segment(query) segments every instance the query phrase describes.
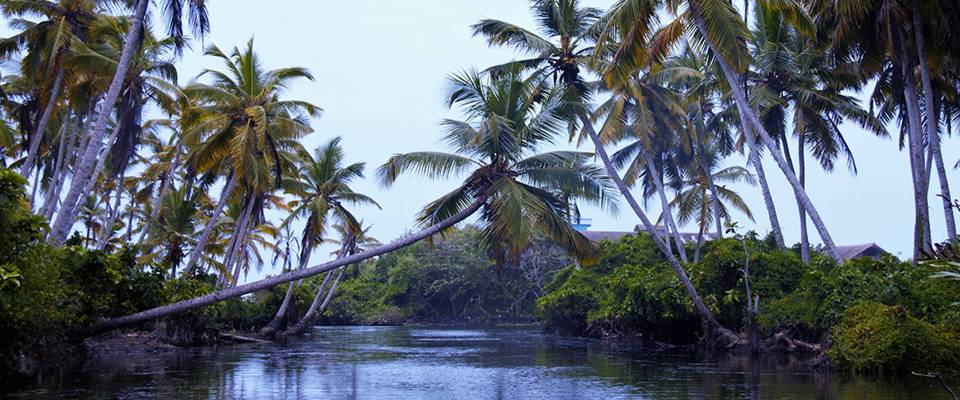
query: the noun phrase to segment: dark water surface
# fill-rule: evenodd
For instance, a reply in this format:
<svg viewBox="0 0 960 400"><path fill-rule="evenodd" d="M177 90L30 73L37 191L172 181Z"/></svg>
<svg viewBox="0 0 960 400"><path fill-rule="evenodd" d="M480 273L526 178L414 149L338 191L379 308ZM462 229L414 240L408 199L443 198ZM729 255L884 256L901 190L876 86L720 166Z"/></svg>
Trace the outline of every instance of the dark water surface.
<svg viewBox="0 0 960 400"><path fill-rule="evenodd" d="M598 341L541 334L535 327L486 328L372 327L324 327L315 329L310 336L283 344L251 344L92 360L81 369L50 378L44 383L13 394L12 398L138 399L142 398L257 399L298 399L302 398L345 399L612 399L628 398L649 399L916 399L931 400L947 398L941 388L919 377L890 380L853 377L842 375L791 372L791 360L766 360L758 363L739 358L705 361L689 355L652 355L635 347Z"/></svg>

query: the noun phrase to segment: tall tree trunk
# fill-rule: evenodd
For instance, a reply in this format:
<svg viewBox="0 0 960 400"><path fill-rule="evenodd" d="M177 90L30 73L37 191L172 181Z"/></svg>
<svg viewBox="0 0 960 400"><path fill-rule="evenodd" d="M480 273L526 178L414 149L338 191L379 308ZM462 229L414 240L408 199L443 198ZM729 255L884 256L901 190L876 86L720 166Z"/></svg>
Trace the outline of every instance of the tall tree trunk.
<svg viewBox="0 0 960 400"><path fill-rule="evenodd" d="M924 164L921 119L918 101L918 95L914 73L910 59L907 55L907 43L903 36L902 29L895 29L896 40L894 46L897 53L897 60L903 80L904 107L907 114L908 155L910 162L914 193L915 207L915 225L914 258L915 263L923 253L931 250L931 242L928 228L928 206L924 180L926 175Z"/></svg>
<svg viewBox="0 0 960 400"><path fill-rule="evenodd" d="M106 161L108 157L111 147L114 146L118 138L120 131L120 125L117 124L107 139L105 148L101 150L97 158L95 167L92 174L83 187L82 193L92 193L94 186L97 182L106 165Z"/></svg>
<svg viewBox="0 0 960 400"><path fill-rule="evenodd" d="M93 178L91 174L99 152L99 145L106 132L111 113L117 101L133 57L138 50L146 11L150 0L139 0L136 7L136 11L132 19L130 29L126 34L124 46L113 78L102 104L98 118L91 136L91 142L82 156L82 161L78 169L74 171L74 178L69 191L64 201L65 207L60 208L56 220L51 229L50 240L53 244L58 246L63 243L70 231L77 217L73 206L84 193L83 189L89 179Z"/></svg>
<svg viewBox="0 0 960 400"><path fill-rule="evenodd" d="M286 290L284 298L273 319L268 324L261 328L260 333L265 336L271 336L278 330L283 323L286 317L294 296L296 286L300 284L299 280L289 284ZM298 261L298 271L304 269L309 262L313 249L313 240L305 240L301 250L300 258ZM330 273L328 273L323 282L324 287L330 278Z"/></svg>
<svg viewBox="0 0 960 400"><path fill-rule="evenodd" d="M174 179L174 175L179 163L180 155L179 140L176 146L174 147L175 155L171 163L162 180L159 192L151 204L151 210L150 219L147 220L137 241L137 245L141 245L145 239L148 232L151 227L153 221L159 216L159 212L162 205L162 199L171 183Z"/></svg>
<svg viewBox="0 0 960 400"><path fill-rule="evenodd" d="M644 158L647 168L652 177L660 199L662 211L666 226L667 240L673 236L681 261L686 264L688 261L683 242L678 228L674 220L671 208L667 199L662 179L662 175L656 167L650 154L644 149L640 149L641 156ZM673 231L673 235L668 232Z"/></svg>
<svg viewBox="0 0 960 400"><path fill-rule="evenodd" d="M927 112L926 126L931 155L934 161L941 190L940 195L945 217L946 231L949 239L952 243L957 244L957 238L956 223L954 217L954 210L951 203L952 199L940 145L939 125L934 98L934 91L928 62L926 57L922 23L919 10L919 1L913 1L913 21L920 74L923 89L925 108Z"/></svg>
<svg viewBox="0 0 960 400"><path fill-rule="evenodd" d="M39 213L49 220L52 209L56 207L55 201L59 200L59 195L63 180L62 175L64 174L69 156L69 150L73 145L73 140L76 134L75 130L70 129L71 113L68 111L67 117L63 125L58 152L57 158L50 184L44 199L44 204ZM67 127L64 131L63 127Z"/></svg>
<svg viewBox="0 0 960 400"><path fill-rule="evenodd" d="M235 232L235 237L236 241L231 249L225 264L225 271L229 271L233 264L236 264L232 277L232 282L228 282L228 285L233 286L238 285L240 270L242 264L239 259L245 246L247 245L246 240L248 234L251 229L251 221L255 202L252 197L248 202L245 208L242 223L239 228L239 231Z"/></svg>
<svg viewBox="0 0 960 400"><path fill-rule="evenodd" d="M710 202L716 229L716 238L719 239L723 237L723 224L721 216L720 197L718 192L710 169L705 158L705 147L698 137L698 162L703 173L709 190L713 197Z"/></svg>
<svg viewBox="0 0 960 400"><path fill-rule="evenodd" d="M232 266L232 262L235 256L238 242L245 231L246 223L249 213L248 209L252 208L252 202L249 196L245 196L241 203L241 211L234 223L234 228L224 254L223 267L223 273L219 274L217 282L217 287L225 287L228 279L232 279L237 276L231 273L228 278L228 273Z"/></svg>
<svg viewBox="0 0 960 400"><path fill-rule="evenodd" d="M634 212L638 216L657 247L663 254L677 275L703 323L708 343L728 345L736 341L734 334L720 324L704 302L681 265L662 239L656 233L655 228L620 176L612 163L597 134L587 113L581 110L578 115L595 146L596 154L601 160L609 175Z"/></svg>
<svg viewBox="0 0 960 400"><path fill-rule="evenodd" d="M192 251L189 259L183 270L188 272L193 270L193 268L199 260L201 255L205 250L206 245L213 230L221 215L224 208L237 184L237 178L232 172L221 194L221 197L202 234L195 247Z"/></svg>
<svg viewBox="0 0 960 400"><path fill-rule="evenodd" d="M28 151L25 160L21 166L20 173L21 176L28 176L32 168L38 152L45 131L57 102L64 78L64 67L57 67L57 72L46 105L33 135L30 137Z"/></svg>
<svg viewBox="0 0 960 400"><path fill-rule="evenodd" d="M786 245L784 239L778 216L762 163L756 142L748 143L748 156L749 160L753 165L756 172L761 191L762 196L767 213L770 220L772 233L777 245L781 249L785 249ZM748 127L744 127L745 131L751 129Z"/></svg>
<svg viewBox="0 0 960 400"><path fill-rule="evenodd" d="M790 171L786 162L782 156L777 150L776 144L763 126L756 113L750 105L743 90L738 76L718 50L710 38L699 4L696 0L688 0L689 10L699 31L708 47L714 55L729 85L737 106L742 126L751 125L756 131L790 184L799 202L806 210L823 241L827 254L839 263L842 259L837 251L836 246L819 213L803 188L795 174ZM745 129L749 140L753 141L753 130Z"/></svg>
<svg viewBox="0 0 960 400"><path fill-rule="evenodd" d="M799 213L801 249L801 255L802 261L806 264L810 264L812 260L810 251L810 247L808 235L806 212L802 207L798 207ZM799 179L802 185L805 189L805 136L802 132L798 137L798 159Z"/></svg>
<svg viewBox="0 0 960 400"><path fill-rule="evenodd" d="M434 235L464 220L479 210L487 198L480 198L459 212L434 225L415 233L396 240L388 244L312 267L241 285L195 298L174 303L128 315L102 321L94 324L86 330L86 334L95 334L160 318L251 293L278 285L302 279L335 269L347 265L353 264L403 248Z"/></svg>

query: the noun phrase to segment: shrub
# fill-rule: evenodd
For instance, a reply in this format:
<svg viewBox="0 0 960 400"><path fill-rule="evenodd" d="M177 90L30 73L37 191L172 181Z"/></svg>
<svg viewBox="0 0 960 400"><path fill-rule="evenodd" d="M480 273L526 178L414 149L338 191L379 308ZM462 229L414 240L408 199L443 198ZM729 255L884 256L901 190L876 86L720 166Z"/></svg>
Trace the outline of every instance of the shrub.
<svg viewBox="0 0 960 400"><path fill-rule="evenodd" d="M934 325L916 318L901 305L889 306L876 302L860 302L845 312L840 323L833 330L834 343L828 353L838 366L860 371L887 372L933 371L955 374L960 366L960 347L954 335Z"/></svg>

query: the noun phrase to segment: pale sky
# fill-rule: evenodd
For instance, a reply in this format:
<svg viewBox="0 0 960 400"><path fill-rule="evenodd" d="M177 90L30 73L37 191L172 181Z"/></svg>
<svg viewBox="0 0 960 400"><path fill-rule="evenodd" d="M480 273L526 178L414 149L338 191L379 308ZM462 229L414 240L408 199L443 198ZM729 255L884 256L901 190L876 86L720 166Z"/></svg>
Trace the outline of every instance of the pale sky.
<svg viewBox="0 0 960 400"><path fill-rule="evenodd" d="M323 116L312 123L316 131L302 141L310 149L336 135L342 136L348 160L368 162L368 180L356 184L355 189L373 196L384 209L361 209L356 214L373 225L372 234L382 241L390 241L412 228L416 212L425 204L451 189L459 181L433 182L413 176L403 177L390 189L381 189L373 179L373 170L394 153L440 149L438 121L462 116L442 106L447 75L467 68L481 68L515 58L511 51L487 47L482 39L471 37L469 26L482 18L497 18L533 28L526 1L516 0L467 1L463 0L397 2L378 0L324 1L289 0L266 2L259 0L209 0L212 32L204 41L228 50L255 36L255 47L267 68L298 66L309 68L316 77L316 82L302 81L287 96L309 101L324 108ZM808 192L838 244L875 243L904 258L911 256L913 217L910 173L905 153L900 153L894 140L877 138L849 124L842 129L857 159L860 175L854 176L842 167L827 175L812 162L808 164ZM797 208L790 187L776 165L767 157L766 168L786 239L790 244L799 241ZM639 221L624 205L620 216L614 216L586 207L582 215L593 218L594 230L630 230ZM202 56L203 45L198 40L178 64L183 85L204 68L221 68L218 60ZM755 213L756 225L739 214L738 224L765 234L770 226L758 188L737 187ZM957 138L947 138L942 145L955 198L960 187L957 171L951 168L960 156ZM938 198L930 197L932 223L935 239L944 239L943 214ZM583 4L607 9L614 1L590 0ZM650 202L649 215L658 215L657 202ZM741 158L730 158L726 165L744 165ZM315 253L311 265L327 257L325 253ZM811 241L820 241L811 223ZM935 177L930 192L940 192Z"/></svg>

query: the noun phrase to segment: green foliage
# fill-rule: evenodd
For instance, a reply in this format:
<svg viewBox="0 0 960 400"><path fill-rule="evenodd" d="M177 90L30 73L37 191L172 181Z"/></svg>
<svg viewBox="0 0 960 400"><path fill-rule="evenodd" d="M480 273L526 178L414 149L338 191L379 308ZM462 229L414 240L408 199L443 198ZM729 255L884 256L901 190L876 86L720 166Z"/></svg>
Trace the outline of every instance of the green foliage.
<svg viewBox="0 0 960 400"><path fill-rule="evenodd" d="M939 371L946 373L957 373L960 369L960 344L957 340L956 332L949 332L941 328L912 316L906 308L900 305L890 306L875 302L861 302L848 309L844 314L839 324L833 331L834 343L829 352L832 359L838 366L860 371L888 372Z"/></svg>

